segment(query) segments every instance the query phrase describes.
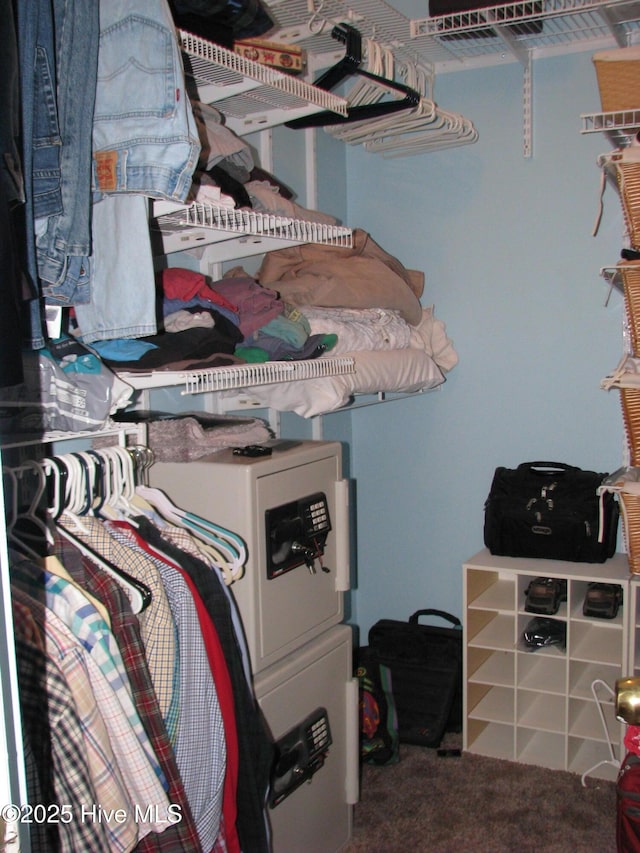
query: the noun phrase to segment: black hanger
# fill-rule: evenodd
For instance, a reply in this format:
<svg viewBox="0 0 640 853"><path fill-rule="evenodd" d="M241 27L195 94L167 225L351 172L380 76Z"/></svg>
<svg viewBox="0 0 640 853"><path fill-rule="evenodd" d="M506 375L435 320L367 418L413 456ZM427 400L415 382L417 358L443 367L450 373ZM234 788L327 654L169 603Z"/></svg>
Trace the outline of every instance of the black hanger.
<svg viewBox="0 0 640 853"><path fill-rule="evenodd" d="M286 127L296 129L333 125L365 120L393 113L397 111L417 106L421 96L417 91L408 86L364 70L359 67L362 61L362 38L360 32L349 24L343 23L334 26L331 36L347 45L345 55L340 61L325 72L314 82L314 86L329 91L348 76L359 75L406 95L403 99L349 107L346 116L329 111L323 111L284 123Z"/></svg>

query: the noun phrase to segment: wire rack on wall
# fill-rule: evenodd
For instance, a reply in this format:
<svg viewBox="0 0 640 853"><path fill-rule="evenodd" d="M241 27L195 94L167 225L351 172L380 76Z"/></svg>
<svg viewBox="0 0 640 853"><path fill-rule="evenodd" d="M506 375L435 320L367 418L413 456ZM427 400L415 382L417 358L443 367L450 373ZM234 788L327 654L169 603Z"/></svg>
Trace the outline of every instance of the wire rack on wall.
<svg viewBox="0 0 640 853"><path fill-rule="evenodd" d="M183 385L183 394L194 394L217 391L222 391L298 380L350 374L356 372L353 358L346 356L337 356L295 361L275 361L256 364L243 364L190 371L158 371L147 374L119 371L118 375L137 390L148 390L153 388Z"/></svg>
<svg viewBox="0 0 640 853"><path fill-rule="evenodd" d="M224 102L222 110L225 114L226 122L239 136L305 115L318 109L329 110L343 115L347 112L344 99L332 93L315 88L303 80L243 57L234 52L200 37L181 30L179 36L187 72L197 84L200 99L207 102Z"/></svg>
<svg viewBox="0 0 640 853"><path fill-rule="evenodd" d="M435 74L517 62L523 66L523 150L526 157L532 156L533 123L532 62L538 58L575 52L626 46L640 41L640 0L528 0L498 5L490 5L468 12L410 19L383 0L270 0L269 5L279 29L272 34L273 38L297 43L309 51L318 67L329 66L336 56L336 49L330 37L333 24L345 21L357 27L364 37L372 39L392 51L398 65L418 64Z"/></svg>
<svg viewBox="0 0 640 853"><path fill-rule="evenodd" d="M153 205L154 227L161 235L164 253L169 253L229 240L235 237L247 238L251 236L261 238L258 243L246 240L246 255L267 251L271 248L264 240L273 240L281 246L280 240L289 243L313 243L351 249L353 242L352 230L348 227L292 218L248 209L239 209L211 204L195 203L186 206L162 201Z"/></svg>
<svg viewBox="0 0 640 853"><path fill-rule="evenodd" d="M318 55L335 53L335 44L331 45L330 24L346 20L359 28L365 38L373 38L392 49L398 61L415 62L433 66L438 73L517 61L524 63L528 54L534 58L583 50L594 50L637 43L640 39L640 0L522 0L512 3L493 5L469 12L410 19L382 0L270 0L269 4L282 35Z"/></svg>

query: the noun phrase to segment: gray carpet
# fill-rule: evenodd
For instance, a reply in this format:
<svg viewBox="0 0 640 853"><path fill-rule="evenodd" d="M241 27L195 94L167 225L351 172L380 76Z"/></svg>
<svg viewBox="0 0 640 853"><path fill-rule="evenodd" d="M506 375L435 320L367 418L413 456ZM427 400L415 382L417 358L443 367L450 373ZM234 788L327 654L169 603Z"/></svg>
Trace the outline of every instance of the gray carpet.
<svg viewBox="0 0 640 853"><path fill-rule="evenodd" d="M386 767L364 766L362 772L361 801L355 808L353 838L344 853L460 853L466 851L493 853L504 851L528 853L616 853L615 829L616 809L615 783L589 778L584 788L578 775L464 753L458 758L439 758L434 750L401 744L399 763ZM449 735L443 746L455 746L457 736Z"/></svg>

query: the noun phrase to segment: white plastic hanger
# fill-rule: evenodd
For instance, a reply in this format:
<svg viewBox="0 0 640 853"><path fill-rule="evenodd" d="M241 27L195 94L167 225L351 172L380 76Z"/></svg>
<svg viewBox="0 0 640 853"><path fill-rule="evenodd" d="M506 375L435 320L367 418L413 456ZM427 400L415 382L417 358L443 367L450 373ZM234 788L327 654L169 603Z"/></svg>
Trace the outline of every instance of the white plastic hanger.
<svg viewBox="0 0 640 853"><path fill-rule="evenodd" d="M195 514L176 507L162 490L152 487L138 485L135 491L146 500L169 522L187 530L204 543L212 546L214 550L222 552L224 563L219 568L223 571L223 575L229 575L233 579L238 579L242 575L247 557L246 547L242 539L235 533Z"/></svg>
<svg viewBox="0 0 640 853"><path fill-rule="evenodd" d="M151 600L151 592L148 587L130 575L121 567L114 565L87 545L74 533L73 528L88 535L88 529L83 526L80 513L87 514L92 510L91 492L89 485L92 481L89 473L92 469L97 476L97 472L93 463L97 460L88 456L86 469L74 454L65 454L42 461L45 478L50 477L54 483L48 511L60 534L69 541L84 555L114 579L126 593L134 613L139 614L147 607ZM66 471L66 487L63 495L62 478L62 470Z"/></svg>
<svg viewBox="0 0 640 853"><path fill-rule="evenodd" d="M362 144L373 141L381 136L394 136L413 126L423 127L436 119L436 106L427 95L427 71L414 65L400 69L404 82L421 94L420 100L416 106L395 113L337 128L326 128L327 132L339 139L350 144ZM383 51L378 54L374 51L374 62L381 63L384 76L393 77L395 73L393 54L389 51ZM374 92L369 93L375 96Z"/></svg>
<svg viewBox="0 0 640 853"><path fill-rule="evenodd" d="M325 132L349 144L361 144L368 150L389 157L405 156L477 142L478 134L472 123L463 116L438 107L433 98L434 71L421 65L408 63L398 70L405 83L421 95L419 103L414 107L369 120L342 126L326 127ZM379 74L381 61L383 76L394 76L393 56L376 50L375 45L367 41L367 57ZM358 83L354 89L356 98L381 97Z"/></svg>

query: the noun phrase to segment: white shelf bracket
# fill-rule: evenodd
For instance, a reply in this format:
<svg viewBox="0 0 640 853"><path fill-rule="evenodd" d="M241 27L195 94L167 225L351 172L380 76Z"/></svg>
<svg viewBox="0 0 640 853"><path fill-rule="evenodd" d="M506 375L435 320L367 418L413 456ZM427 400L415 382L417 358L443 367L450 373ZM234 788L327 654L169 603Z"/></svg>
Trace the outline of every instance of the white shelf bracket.
<svg viewBox="0 0 640 853"><path fill-rule="evenodd" d="M531 158L533 153L532 149L533 143L532 137L533 111L533 91L532 57L530 51L524 64L523 85L523 154L525 158Z"/></svg>
<svg viewBox="0 0 640 853"><path fill-rule="evenodd" d="M316 166L317 158L317 140L315 128L307 128L304 132L306 195L305 203L307 208L313 209L317 209L318 205L317 180Z"/></svg>

